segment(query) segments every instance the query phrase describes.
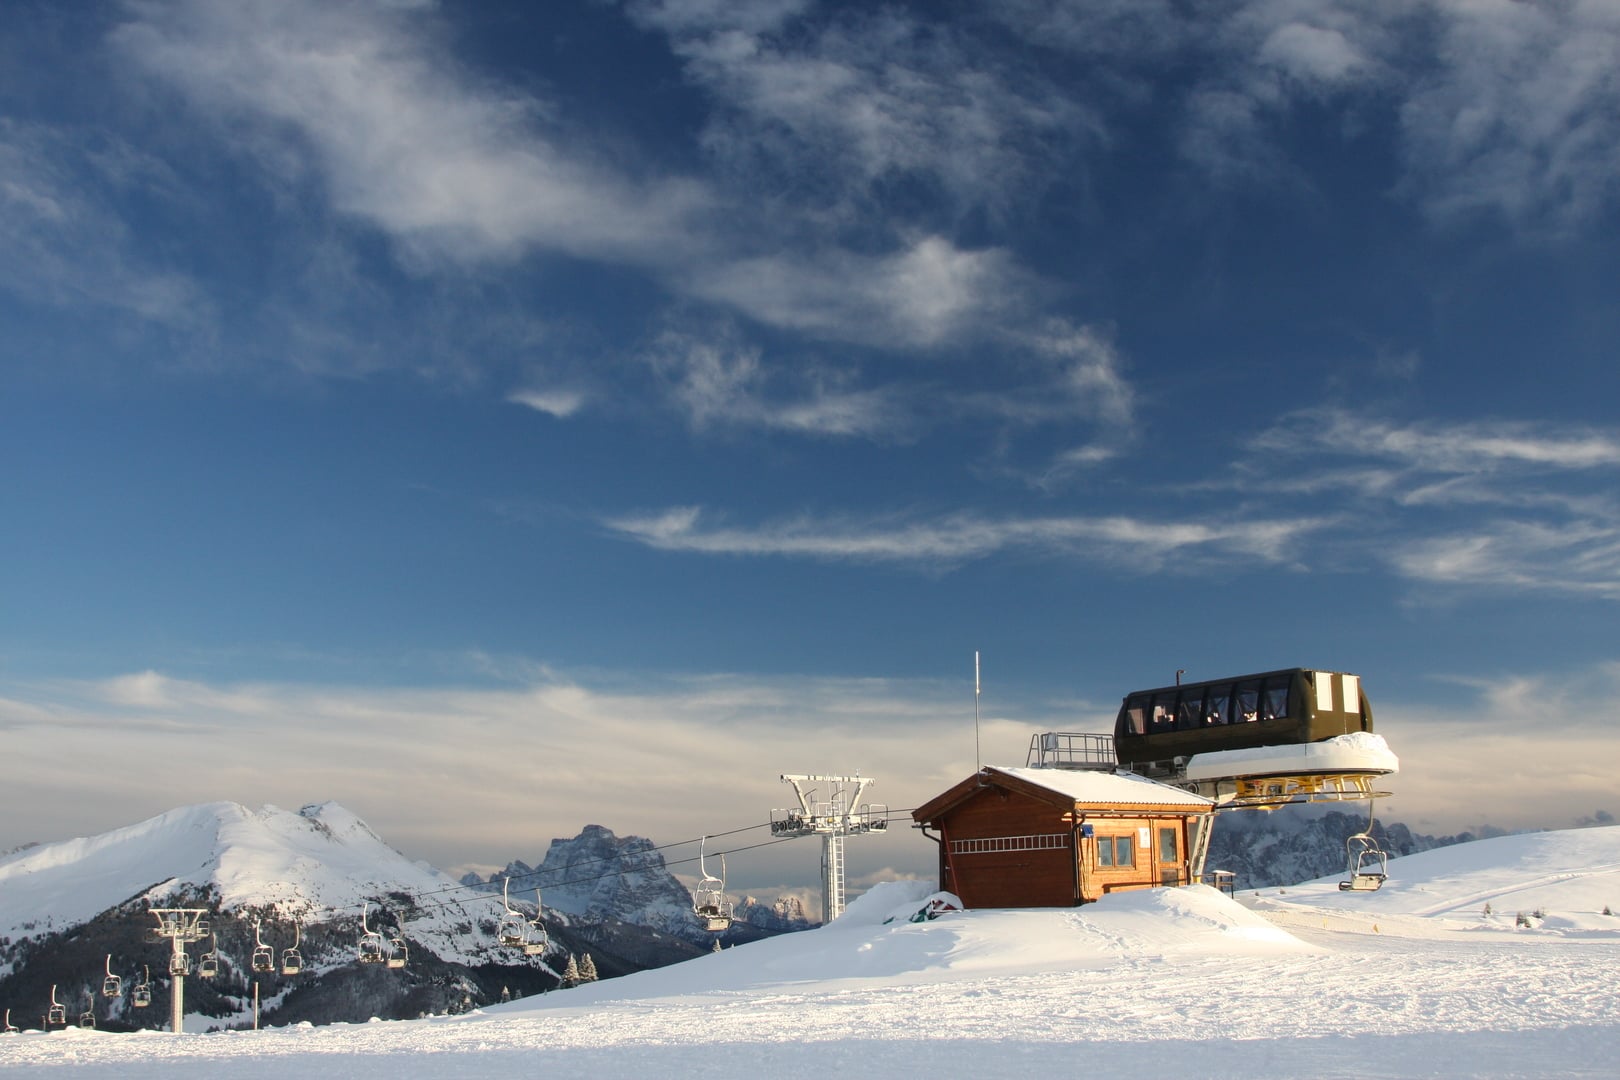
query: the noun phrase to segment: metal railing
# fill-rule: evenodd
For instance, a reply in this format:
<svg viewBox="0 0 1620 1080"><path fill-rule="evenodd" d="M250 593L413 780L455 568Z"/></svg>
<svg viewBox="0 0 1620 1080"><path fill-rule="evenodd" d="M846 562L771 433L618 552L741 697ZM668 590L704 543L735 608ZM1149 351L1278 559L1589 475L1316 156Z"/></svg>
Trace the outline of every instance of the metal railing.
<svg viewBox="0 0 1620 1080"><path fill-rule="evenodd" d="M1032 736L1025 767L1080 769L1114 769L1117 765L1113 736L1109 734L1046 732Z"/></svg>

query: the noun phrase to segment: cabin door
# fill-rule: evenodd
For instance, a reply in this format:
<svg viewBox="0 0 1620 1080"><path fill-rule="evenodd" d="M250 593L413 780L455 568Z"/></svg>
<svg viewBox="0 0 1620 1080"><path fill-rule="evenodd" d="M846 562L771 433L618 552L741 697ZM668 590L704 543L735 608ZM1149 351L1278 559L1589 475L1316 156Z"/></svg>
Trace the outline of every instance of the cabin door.
<svg viewBox="0 0 1620 1080"><path fill-rule="evenodd" d="M1159 827L1158 832L1157 859L1161 886L1178 886L1187 882L1179 847L1179 829L1172 827Z"/></svg>

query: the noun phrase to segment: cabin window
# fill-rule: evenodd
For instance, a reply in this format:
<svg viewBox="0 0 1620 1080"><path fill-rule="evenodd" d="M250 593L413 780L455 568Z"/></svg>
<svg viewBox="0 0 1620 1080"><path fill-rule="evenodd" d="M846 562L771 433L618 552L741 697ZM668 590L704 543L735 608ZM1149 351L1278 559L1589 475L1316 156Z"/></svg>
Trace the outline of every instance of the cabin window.
<svg viewBox="0 0 1620 1080"><path fill-rule="evenodd" d="M1097 860L1099 867L1129 868L1134 866L1134 839L1129 836L1102 836L1097 838L1098 851Z"/></svg>
<svg viewBox="0 0 1620 1080"><path fill-rule="evenodd" d="M1230 683L1210 687L1203 706L1204 717L1203 722L1205 726L1219 725L1231 722L1231 697L1233 688Z"/></svg>
<svg viewBox="0 0 1620 1080"><path fill-rule="evenodd" d="M1176 723L1176 730L1181 731L1194 730L1203 726L1203 688L1183 692L1179 699Z"/></svg>
<svg viewBox="0 0 1620 1080"><path fill-rule="evenodd" d="M1160 827L1158 831L1158 859L1161 864L1172 864L1178 862L1178 853L1177 830L1173 828Z"/></svg>
<svg viewBox="0 0 1620 1080"><path fill-rule="evenodd" d="M1248 722L1257 720L1259 715L1260 682L1256 680L1249 680L1237 684L1233 696L1232 712L1234 722Z"/></svg>
<svg viewBox="0 0 1620 1080"><path fill-rule="evenodd" d="M1157 695L1153 700L1151 719L1151 731L1157 733L1170 731L1174 729L1175 717L1175 694L1171 693Z"/></svg>
<svg viewBox="0 0 1620 1080"><path fill-rule="evenodd" d="M1289 714L1288 704L1289 680L1285 678L1267 680L1261 702L1260 719L1267 720L1285 717Z"/></svg>
<svg viewBox="0 0 1620 1080"><path fill-rule="evenodd" d="M1146 733L1148 710L1150 706L1148 698L1134 697L1128 700L1125 708L1126 718L1126 731L1133 735L1141 735Z"/></svg>

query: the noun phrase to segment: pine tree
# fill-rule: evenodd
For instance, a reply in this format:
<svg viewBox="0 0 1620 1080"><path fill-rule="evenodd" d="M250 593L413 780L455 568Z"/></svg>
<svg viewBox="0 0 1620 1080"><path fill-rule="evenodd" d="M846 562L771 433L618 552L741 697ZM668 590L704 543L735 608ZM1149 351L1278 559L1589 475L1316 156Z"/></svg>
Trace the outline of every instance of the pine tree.
<svg viewBox="0 0 1620 1080"><path fill-rule="evenodd" d="M566 988L574 987L581 982L581 972L579 964L574 954L570 953L565 969L561 976L561 985Z"/></svg>
<svg viewBox="0 0 1620 1080"><path fill-rule="evenodd" d="M590 953L585 953L579 968L580 982L594 982L599 978L597 970Z"/></svg>

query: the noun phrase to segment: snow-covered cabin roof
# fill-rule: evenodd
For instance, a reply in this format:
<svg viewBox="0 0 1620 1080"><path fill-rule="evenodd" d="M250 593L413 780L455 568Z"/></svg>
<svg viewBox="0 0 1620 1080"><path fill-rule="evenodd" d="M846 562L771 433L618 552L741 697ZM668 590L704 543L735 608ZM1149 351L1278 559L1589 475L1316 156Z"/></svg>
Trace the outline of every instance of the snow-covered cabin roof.
<svg viewBox="0 0 1620 1080"><path fill-rule="evenodd" d="M1121 771L1081 770L1046 768L1007 768L991 767L990 771L1015 778L1050 790L1078 802L1126 805L1185 805L1191 807L1210 807L1214 803L1205 797L1131 773Z"/></svg>
<svg viewBox="0 0 1620 1080"><path fill-rule="evenodd" d="M1083 807L1094 811L1107 808L1160 808L1196 814L1211 811L1214 802L1202 796L1130 773L1107 770L1083 770L986 766L982 770L914 810L913 819L924 824L974 796L985 786L1001 786L1020 790L1042 801Z"/></svg>

